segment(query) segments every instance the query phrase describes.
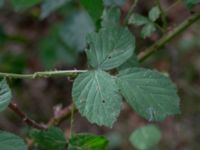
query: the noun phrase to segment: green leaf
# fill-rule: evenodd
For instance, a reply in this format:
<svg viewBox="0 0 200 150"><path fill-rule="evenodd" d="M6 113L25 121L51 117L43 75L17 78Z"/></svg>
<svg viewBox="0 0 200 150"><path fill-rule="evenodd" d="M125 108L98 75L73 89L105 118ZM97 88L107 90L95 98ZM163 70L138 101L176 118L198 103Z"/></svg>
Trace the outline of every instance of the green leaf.
<svg viewBox="0 0 200 150"><path fill-rule="evenodd" d="M40 0L11 0L12 4L13 4L14 8L16 11L23 10L27 9L34 6L35 5L40 3L42 1Z"/></svg>
<svg viewBox="0 0 200 150"><path fill-rule="evenodd" d="M189 9L191 9L199 3L200 3L200 0L183 0L186 5L188 8Z"/></svg>
<svg viewBox="0 0 200 150"><path fill-rule="evenodd" d="M153 34L152 33L156 31L156 28L153 23L149 23L147 24L142 28L141 35L143 38L149 37Z"/></svg>
<svg viewBox="0 0 200 150"><path fill-rule="evenodd" d="M149 19L153 22L157 20L160 16L161 13L159 7L157 6L153 7L149 12Z"/></svg>
<svg viewBox="0 0 200 150"><path fill-rule="evenodd" d="M0 112L4 111L8 106L10 102L12 97L10 88L9 87L5 79L0 79Z"/></svg>
<svg viewBox="0 0 200 150"><path fill-rule="evenodd" d="M72 1L70 0L44 0L41 6L41 13L40 17L43 19L45 18L51 13L61 7L68 2Z"/></svg>
<svg viewBox="0 0 200 150"><path fill-rule="evenodd" d="M72 94L73 100L80 113L88 119L91 123L95 123L99 125L103 125L108 127L112 127L113 124L116 120L120 112L121 108L121 96L119 95L117 86L112 76L111 76L107 73L101 70L96 70L80 74L75 80L74 84L73 85Z"/></svg>
<svg viewBox="0 0 200 150"><path fill-rule="evenodd" d="M128 22L129 24L133 24L139 26L144 25L148 23L149 23L149 22L148 18L145 17L139 14L135 13L133 13L130 17L130 18Z"/></svg>
<svg viewBox="0 0 200 150"><path fill-rule="evenodd" d="M123 6L125 4L126 0L102 0L104 1L104 5L107 6Z"/></svg>
<svg viewBox="0 0 200 150"><path fill-rule="evenodd" d="M113 7L109 8L105 8L102 16L102 21L101 23L102 27L106 28L107 26L107 28L111 27L111 28L113 27L120 26L120 12L119 8Z"/></svg>
<svg viewBox="0 0 200 150"><path fill-rule="evenodd" d="M135 47L135 39L133 35L131 34L127 28L122 28L120 27L116 28L112 27L114 28L101 29L99 33L95 33L91 34L88 36L88 40L90 48L86 50L87 55L89 64L94 68L100 68L104 70L109 70L117 67L124 63L125 61L131 57L134 51Z"/></svg>
<svg viewBox="0 0 200 150"><path fill-rule="evenodd" d="M64 133L61 129L54 127L49 128L47 131L40 131L35 129L31 131L31 136L37 144L40 144L38 145L45 149L52 150L62 150L66 147L67 143L65 137L64 138Z"/></svg>
<svg viewBox="0 0 200 150"><path fill-rule="evenodd" d="M102 14L103 10L103 1L101 0L80 0L80 1L83 6L88 12L93 19L95 23L99 20Z"/></svg>
<svg viewBox="0 0 200 150"><path fill-rule="evenodd" d="M74 13L69 17L67 17L61 29L60 33L61 37L66 44L70 47L77 50L78 51L83 51L86 47L87 43L86 40L86 36L90 33L94 31L95 31L95 27L90 17L85 11L81 10L82 11L77 11Z"/></svg>
<svg viewBox="0 0 200 150"><path fill-rule="evenodd" d="M160 121L164 120L167 116L171 115L178 114L180 113L179 104L179 98L177 94L177 91L175 86L169 78L159 73L159 72L141 68L131 68L133 69L129 69L125 70L119 74L117 81L119 87L122 94L128 102L134 109L134 110L142 116L150 121Z"/></svg>
<svg viewBox="0 0 200 150"><path fill-rule="evenodd" d="M107 139L106 139L102 136L98 136L90 134L76 134L78 135L73 135L71 139L69 141L69 145L68 150L81 150L79 149L84 150L105 150L106 147L108 143Z"/></svg>
<svg viewBox="0 0 200 150"><path fill-rule="evenodd" d="M7 132L1 131L0 132L0 149L3 150L27 150L27 148L24 142L24 140L17 136L13 134Z"/></svg>
<svg viewBox="0 0 200 150"><path fill-rule="evenodd" d="M159 129L156 126L152 125L147 125L149 126L142 127L138 129L131 134L130 139L131 144L139 150L149 150L155 148L155 147L159 142L161 138L161 134Z"/></svg>

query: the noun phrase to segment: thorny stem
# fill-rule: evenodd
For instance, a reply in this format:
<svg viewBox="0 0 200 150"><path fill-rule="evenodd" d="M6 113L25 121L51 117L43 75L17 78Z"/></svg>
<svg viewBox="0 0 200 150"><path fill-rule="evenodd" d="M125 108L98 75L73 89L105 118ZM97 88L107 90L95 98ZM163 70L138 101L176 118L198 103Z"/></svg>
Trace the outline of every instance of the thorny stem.
<svg viewBox="0 0 200 150"><path fill-rule="evenodd" d="M8 107L16 114L22 119L24 123L25 123L29 126L40 130L46 130L47 128L37 123L33 120L31 119L21 110L19 108L17 105L18 104L10 103Z"/></svg>
<svg viewBox="0 0 200 150"><path fill-rule="evenodd" d="M88 70L66 70L62 71L48 71L40 72L36 72L32 74L22 74L8 73L4 73L0 72L0 77L21 79L32 79L41 78L56 77L75 77L80 73L86 72Z"/></svg>
<svg viewBox="0 0 200 150"><path fill-rule="evenodd" d="M177 36L184 31L199 19L200 19L200 12L199 12L194 15L185 20L185 21L168 33L159 40L154 44L139 54L138 57L139 61L142 62L147 58L157 51L159 50L163 47L169 42L172 40Z"/></svg>

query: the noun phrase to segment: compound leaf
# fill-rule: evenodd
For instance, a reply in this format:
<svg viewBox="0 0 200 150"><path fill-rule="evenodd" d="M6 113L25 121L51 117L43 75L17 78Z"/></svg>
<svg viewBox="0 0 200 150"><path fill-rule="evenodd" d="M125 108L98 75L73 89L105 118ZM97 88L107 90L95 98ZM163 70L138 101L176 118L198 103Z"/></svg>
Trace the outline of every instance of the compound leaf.
<svg viewBox="0 0 200 150"><path fill-rule="evenodd" d="M68 150L81 150L79 149L84 150L105 150L106 147L108 143L108 140L106 139L102 136L98 136L90 134L76 134L78 135L73 135L72 137L69 141L69 145Z"/></svg>
<svg viewBox="0 0 200 150"><path fill-rule="evenodd" d="M88 40L90 48L86 50L87 55L89 64L94 68L99 68L105 70L109 70L117 67L124 63L125 61L131 57L134 51L135 47L135 39L133 35L129 32L127 28L118 27L114 28L115 27L111 28L102 29L99 33L93 33L88 36Z"/></svg>
<svg viewBox="0 0 200 150"><path fill-rule="evenodd" d="M27 146L25 145L24 140L17 136L11 133L6 132L2 131L0 131L0 149L3 150L27 150Z"/></svg>
<svg viewBox="0 0 200 150"><path fill-rule="evenodd" d="M130 68L132 69L127 69L120 73L117 80L120 90L122 94L128 102L134 109L134 110L142 116L150 121L160 121L164 120L167 116L176 114L180 113L179 106L179 97L178 97L176 88L170 79L156 71L149 70L141 68Z"/></svg>
<svg viewBox="0 0 200 150"><path fill-rule="evenodd" d="M95 123L99 125L103 125L108 127L112 127L113 124L116 120L120 112L121 108L121 96L119 95L117 86L112 76L111 76L107 73L101 70L96 70L94 71L90 71L79 75L74 82L72 92L73 99L76 106L81 114L87 118L91 123Z"/></svg>
<svg viewBox="0 0 200 150"><path fill-rule="evenodd" d="M11 96L11 91L5 79L0 79L0 112L5 110L8 106L11 100L12 94Z"/></svg>
<svg viewBox="0 0 200 150"><path fill-rule="evenodd" d="M152 125L147 125L149 126L142 127L138 129L131 134L130 139L131 144L139 150L149 150L155 148L155 147L159 142L161 138L161 134L159 129L156 126Z"/></svg>

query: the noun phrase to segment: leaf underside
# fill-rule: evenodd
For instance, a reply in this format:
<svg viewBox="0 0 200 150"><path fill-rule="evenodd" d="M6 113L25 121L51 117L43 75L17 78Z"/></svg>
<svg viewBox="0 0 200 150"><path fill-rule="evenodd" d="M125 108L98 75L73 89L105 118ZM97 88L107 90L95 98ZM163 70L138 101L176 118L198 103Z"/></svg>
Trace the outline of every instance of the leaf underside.
<svg viewBox="0 0 200 150"><path fill-rule="evenodd" d="M131 68L133 69L129 69L125 70L118 75L117 83L118 83L120 91L127 101L134 109L134 110L142 116L150 121L160 121L164 120L167 116L176 114L180 113L179 106L179 97L178 97L176 89L174 85L169 78L159 73L159 72L141 68Z"/></svg>
<svg viewBox="0 0 200 150"><path fill-rule="evenodd" d="M131 33L129 32L127 28L115 27L117 28L112 27L114 28L101 29L99 33L95 33L91 34L88 36L88 40L90 48L86 50L87 55L89 64L94 68L96 69L109 70L117 67L124 63L127 59L131 57L134 51L135 47L135 39Z"/></svg>
<svg viewBox="0 0 200 150"><path fill-rule="evenodd" d="M80 113L88 119L91 123L95 123L99 125L103 125L108 127L112 127L113 124L116 120L120 112L121 108L121 96L119 95L117 86L112 76L101 70L97 70L95 71L90 71L79 75L74 82L72 92L73 100Z"/></svg>

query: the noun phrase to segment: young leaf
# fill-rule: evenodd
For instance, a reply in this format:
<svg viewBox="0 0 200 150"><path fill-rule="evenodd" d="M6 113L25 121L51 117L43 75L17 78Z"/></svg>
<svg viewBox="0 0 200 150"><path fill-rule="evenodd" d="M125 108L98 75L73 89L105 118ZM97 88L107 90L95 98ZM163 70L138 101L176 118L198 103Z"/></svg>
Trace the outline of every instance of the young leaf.
<svg viewBox="0 0 200 150"><path fill-rule="evenodd" d="M105 150L106 147L108 143L107 139L103 138L105 137L99 136L98 136L90 134L76 134L78 135L73 135L71 139L69 141L69 145L68 150L81 150L79 149L84 150Z"/></svg>
<svg viewBox="0 0 200 150"><path fill-rule="evenodd" d="M12 3L16 11L27 9L35 5L40 3L42 1L40 0L11 0Z"/></svg>
<svg viewBox="0 0 200 150"><path fill-rule="evenodd" d="M145 17L139 14L133 13L130 17L130 19L128 21L129 24L133 24L139 26L144 25L148 23L149 23L149 22L148 18Z"/></svg>
<svg viewBox="0 0 200 150"><path fill-rule="evenodd" d="M104 5L107 6L123 6L125 4L126 0L102 0L104 1Z"/></svg>
<svg viewBox="0 0 200 150"><path fill-rule="evenodd" d="M116 120L120 112L121 108L121 96L119 95L117 86L112 76L111 76L107 73L101 70L96 70L80 74L75 80L73 85L72 94L73 100L80 113L88 119L91 123L95 123L99 125L103 125L108 127L112 127L113 124Z"/></svg>
<svg viewBox="0 0 200 150"><path fill-rule="evenodd" d="M82 11L77 11L70 16L71 17L66 18L66 20L61 28L61 29L60 33L61 37L66 44L70 47L77 50L78 51L83 51L86 47L86 36L90 33L94 31L95 31L95 27L90 17L85 11L81 10Z"/></svg>
<svg viewBox="0 0 200 150"><path fill-rule="evenodd" d="M88 36L88 40L90 48L86 50L87 55L89 64L94 68L99 68L105 70L109 70L117 67L124 63L125 61L131 57L134 51L135 47L135 39L133 35L129 32L127 28L115 27L117 28L112 27L114 28L101 29L99 33L95 33L91 34Z"/></svg>
<svg viewBox="0 0 200 150"><path fill-rule="evenodd" d="M149 150L155 148L155 147L159 142L161 138L161 134L159 129L156 126L152 125L147 125L149 126L142 127L138 129L131 134L130 139L131 144L139 150Z"/></svg>
<svg viewBox="0 0 200 150"><path fill-rule="evenodd" d="M93 19L95 23L99 20L102 14L103 10L103 1L101 0L80 0L81 3L88 12Z"/></svg>
<svg viewBox="0 0 200 150"><path fill-rule="evenodd" d="M149 23L147 24L143 27L141 32L141 36L144 38L151 36L152 33L156 31L156 29L153 23Z"/></svg>
<svg viewBox="0 0 200 150"><path fill-rule="evenodd" d="M62 6L66 3L72 1L70 0L44 0L41 6L41 13L40 17L43 19L47 17L50 13L56 10Z"/></svg>
<svg viewBox="0 0 200 150"><path fill-rule="evenodd" d="M107 28L112 27L110 28L115 27L120 25L120 12L119 8L113 7L109 8L105 8L103 12L101 25L103 26L101 27Z"/></svg>
<svg viewBox="0 0 200 150"><path fill-rule="evenodd" d="M11 91L5 79L0 79L0 112L4 111L8 106L11 100L12 94L11 96Z"/></svg>
<svg viewBox="0 0 200 150"><path fill-rule="evenodd" d="M156 6L152 8L149 12L149 18L152 22L156 21L159 17L161 13L158 6Z"/></svg>
<svg viewBox="0 0 200 150"><path fill-rule="evenodd" d="M65 138L64 135L63 131L61 129L54 127L49 128L47 131L41 131L34 129L33 131L32 129L31 136L37 144L40 144L38 145L45 149L52 150L62 150L66 147L67 143Z"/></svg>
<svg viewBox="0 0 200 150"><path fill-rule="evenodd" d="M3 150L27 150L27 146L25 145L24 140L17 136L11 133L6 132L2 131L0 131L0 149Z"/></svg>
<svg viewBox="0 0 200 150"><path fill-rule="evenodd" d="M150 121L160 121L164 120L167 116L176 114L180 113L179 106L179 98L177 94L176 88L170 79L156 71L149 70L141 68L131 68L133 69L129 69L125 70L119 74L117 81L119 87L122 94L128 102L134 109L137 112L142 116Z"/></svg>
<svg viewBox="0 0 200 150"><path fill-rule="evenodd" d="M199 3L200 3L200 0L183 0L186 5L188 8L189 9L191 9Z"/></svg>

